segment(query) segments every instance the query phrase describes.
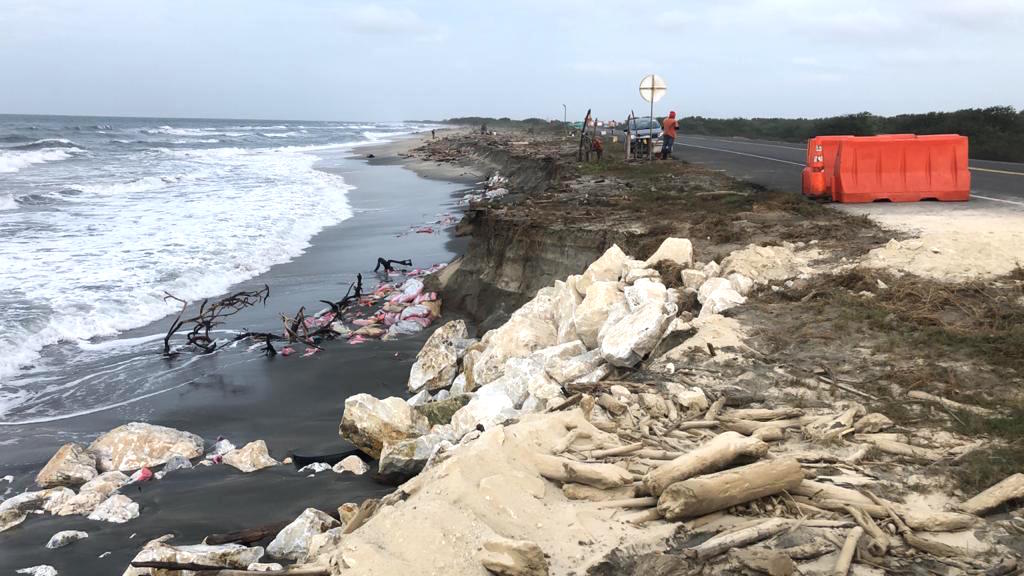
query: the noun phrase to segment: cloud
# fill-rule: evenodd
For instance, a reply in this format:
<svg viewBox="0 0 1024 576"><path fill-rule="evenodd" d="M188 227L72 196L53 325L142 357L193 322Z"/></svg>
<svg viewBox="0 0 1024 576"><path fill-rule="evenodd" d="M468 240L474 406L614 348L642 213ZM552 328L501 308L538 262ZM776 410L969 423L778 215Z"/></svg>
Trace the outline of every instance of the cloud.
<svg viewBox="0 0 1024 576"><path fill-rule="evenodd" d="M392 7L374 3L366 3L355 5L347 5L343 12L342 20L351 31L359 34L374 35L411 37L421 41L443 41L447 36L447 30L444 26L435 25L424 20L414 11L406 7Z"/></svg>
<svg viewBox="0 0 1024 576"><path fill-rule="evenodd" d="M686 27L696 21L696 15L692 12L687 12L680 10L671 10L663 13L657 17L657 26L663 30L676 31Z"/></svg>

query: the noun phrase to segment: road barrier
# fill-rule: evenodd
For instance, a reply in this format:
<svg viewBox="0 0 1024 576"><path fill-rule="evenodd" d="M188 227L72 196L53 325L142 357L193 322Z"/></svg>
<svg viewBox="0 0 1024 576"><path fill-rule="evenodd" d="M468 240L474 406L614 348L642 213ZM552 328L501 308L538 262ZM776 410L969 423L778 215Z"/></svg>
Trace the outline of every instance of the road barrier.
<svg viewBox="0 0 1024 576"><path fill-rule="evenodd" d="M968 141L966 137L955 135L934 135L893 134L867 137L843 136L821 136L808 140L807 165L802 174L804 194L813 197L829 197L834 201L848 203L881 201L904 202L927 200L950 201L967 201L970 193L970 175L968 167Z"/></svg>

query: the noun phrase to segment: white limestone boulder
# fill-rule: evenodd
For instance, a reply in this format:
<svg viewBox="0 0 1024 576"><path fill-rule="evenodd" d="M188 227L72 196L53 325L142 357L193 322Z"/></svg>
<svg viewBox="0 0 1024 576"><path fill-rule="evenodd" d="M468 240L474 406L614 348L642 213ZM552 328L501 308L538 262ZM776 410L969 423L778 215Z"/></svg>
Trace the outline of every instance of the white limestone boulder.
<svg viewBox="0 0 1024 576"><path fill-rule="evenodd" d="M699 290L700 286L704 283L707 278L703 271L692 269L685 269L681 271L681 280L685 288L689 288L695 290Z"/></svg>
<svg viewBox="0 0 1024 576"><path fill-rule="evenodd" d="M544 366L547 375L558 384L565 384L570 383L594 371L605 362L599 348L596 348L568 358L560 357L553 358L547 361Z"/></svg>
<svg viewBox="0 0 1024 576"><path fill-rule="evenodd" d="M223 463L247 473L274 466L281 464L269 455L267 446L264 440L257 440L247 444L242 448L231 451L223 456Z"/></svg>
<svg viewBox="0 0 1024 576"><path fill-rule="evenodd" d="M109 471L101 474L81 486L78 493L63 503L56 513L61 516L72 515L88 515L101 503L117 490L129 482L129 477L118 471Z"/></svg>
<svg viewBox="0 0 1024 576"><path fill-rule="evenodd" d="M591 284L587 290L586 295L574 312L574 325L579 339L589 348L596 348L599 343L599 332L613 310L627 307L625 296L616 281L599 281Z"/></svg>
<svg viewBox="0 0 1024 576"><path fill-rule="evenodd" d="M91 454L85 446L75 443L69 443L60 447L54 455L36 476L36 482L40 487L47 488L57 486L76 486L85 483L97 476L96 463L95 457Z"/></svg>
<svg viewBox="0 0 1024 576"><path fill-rule="evenodd" d="M648 266L652 266L664 260L670 261L675 264L687 268L693 266L693 247L691 242L687 239L669 237L665 239L659 247L644 263Z"/></svg>
<svg viewBox="0 0 1024 576"><path fill-rule="evenodd" d="M83 531L69 530L65 530L56 533L50 538L45 547L49 549L54 549L61 548L81 539L88 538L88 533Z"/></svg>
<svg viewBox="0 0 1024 576"><path fill-rule="evenodd" d="M127 522L139 516L139 505L123 494L116 494L111 496L101 503L88 515L88 519L98 521L104 521L118 524Z"/></svg>
<svg viewBox="0 0 1024 576"><path fill-rule="evenodd" d="M550 321L536 316L516 313L504 325L487 333L481 342L486 348L472 363L472 381L476 388L491 382L500 376L505 363L510 358L524 357L539 349L545 348L556 344L558 339L556 328Z"/></svg>
<svg viewBox="0 0 1024 576"><path fill-rule="evenodd" d="M701 269L704 274L708 279L720 276L721 272L721 267L718 263L714 261L710 261Z"/></svg>
<svg viewBox="0 0 1024 576"><path fill-rule="evenodd" d="M610 364L620 367L632 367L653 350L670 318L664 311L664 304L651 303L627 314L607 330L601 343L602 356Z"/></svg>
<svg viewBox="0 0 1024 576"><path fill-rule="evenodd" d="M151 541L133 558L132 562L168 562L184 564L195 564L211 566L221 566L238 570L246 570L251 565L259 561L264 556L264 548L259 546L251 547L235 544L208 545L204 544L175 546L165 543L172 537L168 535ZM123 576L142 576L151 574L150 569L141 569L129 568Z"/></svg>
<svg viewBox="0 0 1024 576"><path fill-rule="evenodd" d="M0 513L8 513L8 517L15 517L14 512L24 512L28 513L41 511L54 514L68 501L74 496L74 491L66 487L61 486L41 490L21 493L0 502Z"/></svg>
<svg viewBox="0 0 1024 576"><path fill-rule="evenodd" d="M742 296L747 296L755 285L753 280L737 272L732 272L726 276L735 291Z"/></svg>
<svg viewBox="0 0 1024 576"><path fill-rule="evenodd" d="M479 426L488 429L517 415L514 405L502 387L489 384L482 387L476 391L473 399L465 406L459 409L452 417L451 424L453 433L456 438L461 438Z"/></svg>
<svg viewBox="0 0 1024 576"><path fill-rule="evenodd" d="M698 300L702 305L699 317L704 317L711 314L720 314L725 311L745 303L746 299L734 289L732 284L727 278L710 278L703 284L698 292Z"/></svg>
<svg viewBox="0 0 1024 576"><path fill-rule="evenodd" d="M667 288L661 283L660 279L642 278L624 289L624 295L631 312L649 304L664 304L667 300Z"/></svg>
<svg viewBox="0 0 1024 576"><path fill-rule="evenodd" d="M612 245L596 260L585 270L581 278L576 284L578 292L585 296L591 284L600 281L618 281L621 275L623 265L630 258L616 245Z"/></svg>
<svg viewBox="0 0 1024 576"><path fill-rule="evenodd" d="M381 453L378 470L381 475L387 477L406 479L416 475L422 470L430 458L445 439L439 434L428 434L416 438L403 440L393 444L386 443Z"/></svg>
<svg viewBox="0 0 1024 576"><path fill-rule="evenodd" d="M88 448L96 456L98 470L103 471L118 470L124 472L132 471L145 467L151 467L163 464L172 456L181 455L187 458L193 458L202 454L204 443L202 438L194 434L167 427L138 422L134 422L117 427L97 438Z"/></svg>
<svg viewBox="0 0 1024 576"><path fill-rule="evenodd" d="M464 320L454 320L445 324L433 332L417 355L416 360L410 370L407 386L411 394L424 390L434 392L450 386L458 371L459 350L458 342L468 338L468 331Z"/></svg>
<svg viewBox="0 0 1024 576"><path fill-rule="evenodd" d="M35 565L35 566L19 569L14 572L17 574L23 574L29 576L58 576L59 574L57 570L53 566L47 565Z"/></svg>
<svg viewBox="0 0 1024 576"><path fill-rule="evenodd" d="M362 459L355 455L350 455L333 465L332 469L335 473L342 474L347 472L358 476L364 474L370 470L370 467Z"/></svg>
<svg viewBox="0 0 1024 576"><path fill-rule="evenodd" d="M293 521L280 531L267 547L266 552L269 557L279 560L287 560L304 561L310 545L311 538L328 530L340 526L339 522L329 515L319 510L312 508L307 508Z"/></svg>
<svg viewBox="0 0 1024 576"><path fill-rule="evenodd" d="M344 412L339 431L340 435L371 457L378 459L385 442L393 443L425 433L428 429L426 418L418 414L402 398L392 397L381 400L363 392L346 399Z"/></svg>
<svg viewBox="0 0 1024 576"><path fill-rule="evenodd" d="M496 537L484 541L483 548L477 557L485 569L498 576L547 576L549 572L548 563L543 551L535 542Z"/></svg>
<svg viewBox="0 0 1024 576"><path fill-rule="evenodd" d="M627 271L627 272L623 277L623 282L626 284L633 284L638 280L643 278L652 279L660 279L660 274L657 270L649 268L634 268Z"/></svg>
<svg viewBox="0 0 1024 576"><path fill-rule="evenodd" d="M564 343L577 340L578 336L574 318L576 310L583 299L577 289L576 285L580 277L578 274L567 278L565 282L556 281L555 286L558 291L555 301L554 319L555 323L558 343Z"/></svg>

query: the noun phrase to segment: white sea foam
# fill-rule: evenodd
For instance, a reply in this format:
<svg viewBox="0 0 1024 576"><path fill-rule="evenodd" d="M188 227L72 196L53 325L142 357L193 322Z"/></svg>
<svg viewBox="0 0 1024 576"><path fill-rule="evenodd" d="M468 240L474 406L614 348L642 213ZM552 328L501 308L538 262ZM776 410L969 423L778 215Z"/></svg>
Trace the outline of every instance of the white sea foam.
<svg viewBox="0 0 1024 576"><path fill-rule="evenodd" d="M17 209L18 205L14 198L10 195L3 194L5 195L0 195L0 211L13 210Z"/></svg>
<svg viewBox="0 0 1024 576"><path fill-rule="evenodd" d="M0 243L0 320L6 328L0 335L0 382L39 358L40 351L49 344L111 335L152 322L177 309L176 304L163 301L163 290L189 300L216 295L302 253L315 233L352 215L345 194L350 188L340 176L312 169L318 158L308 151L342 146L317 146L264 149L223 148L182 150L163 149L142 151L122 169L135 168L139 177L74 185L83 195L75 198L73 210L26 215L27 230ZM22 401L18 392L5 389L0 400L0 413ZM31 315L18 311L17 303L31 301Z"/></svg>
<svg viewBox="0 0 1024 576"><path fill-rule="evenodd" d="M284 138L296 136L300 136L303 132L288 131L290 132L271 133L273 132L264 133L260 133L261 136L272 138Z"/></svg>
<svg viewBox="0 0 1024 576"><path fill-rule="evenodd" d="M81 152L80 148L65 148L44 148L24 150L16 150L0 149L0 173L14 173L34 164L40 164L68 159L76 152Z"/></svg>

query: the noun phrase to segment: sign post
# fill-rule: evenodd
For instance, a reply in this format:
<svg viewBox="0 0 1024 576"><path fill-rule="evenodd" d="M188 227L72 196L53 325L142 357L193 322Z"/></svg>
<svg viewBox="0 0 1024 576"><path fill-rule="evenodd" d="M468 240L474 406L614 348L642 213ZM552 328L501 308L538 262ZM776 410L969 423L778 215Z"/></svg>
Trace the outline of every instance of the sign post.
<svg viewBox="0 0 1024 576"><path fill-rule="evenodd" d="M650 119L651 123L649 143L649 159L653 159L654 133L654 119L653 113L654 103L658 101L664 96L667 91L667 86L664 80L659 76L655 74L650 74L642 79L639 89L642 98L650 103Z"/></svg>

